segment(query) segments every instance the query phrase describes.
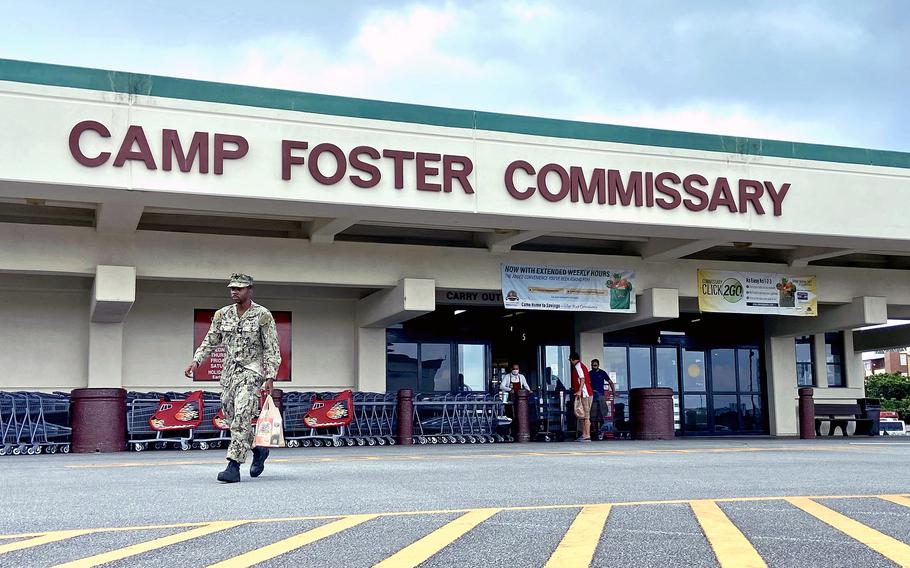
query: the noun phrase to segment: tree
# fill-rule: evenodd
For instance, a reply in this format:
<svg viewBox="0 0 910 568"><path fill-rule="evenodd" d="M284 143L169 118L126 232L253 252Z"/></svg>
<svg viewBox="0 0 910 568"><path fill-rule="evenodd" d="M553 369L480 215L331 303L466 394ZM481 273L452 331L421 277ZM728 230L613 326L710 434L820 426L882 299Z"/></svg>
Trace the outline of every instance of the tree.
<svg viewBox="0 0 910 568"><path fill-rule="evenodd" d="M870 398L876 398L880 400L882 409L898 411L902 417L910 414L910 377L899 374L878 374L866 378L866 396Z"/></svg>

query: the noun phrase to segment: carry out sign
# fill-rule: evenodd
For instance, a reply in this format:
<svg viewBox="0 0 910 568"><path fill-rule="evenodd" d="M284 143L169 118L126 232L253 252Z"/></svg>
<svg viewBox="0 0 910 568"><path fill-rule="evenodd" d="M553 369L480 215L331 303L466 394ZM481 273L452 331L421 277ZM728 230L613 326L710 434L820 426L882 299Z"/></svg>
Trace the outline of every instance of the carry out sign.
<svg viewBox="0 0 910 568"><path fill-rule="evenodd" d="M572 267L501 264L501 272L503 303L505 307L514 309L632 313L636 312L634 271L599 267Z"/></svg>
<svg viewBox="0 0 910 568"><path fill-rule="evenodd" d="M703 312L716 312L803 316L817 316L816 276L799 276L771 273L758 273L706 270L698 269L698 291L699 309Z"/></svg>

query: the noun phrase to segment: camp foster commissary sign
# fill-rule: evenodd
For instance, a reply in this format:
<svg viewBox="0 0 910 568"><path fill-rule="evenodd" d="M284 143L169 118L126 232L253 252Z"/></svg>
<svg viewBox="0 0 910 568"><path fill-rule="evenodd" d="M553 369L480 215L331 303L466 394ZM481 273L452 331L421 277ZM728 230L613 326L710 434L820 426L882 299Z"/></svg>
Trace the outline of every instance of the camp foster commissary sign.
<svg viewBox="0 0 910 568"><path fill-rule="evenodd" d="M781 216L791 184L778 181L703 175L693 171L668 171L622 170L605 167L584 168L566 163L534 163L517 157L509 162L502 172L502 190L517 201L536 200L552 203L567 201L603 206L650 208L669 210L681 208L694 212L721 212ZM367 145L345 147L330 142L277 138L274 143L280 150L280 159L273 165L284 181L291 184L305 176L323 186L333 186L345 181L365 190L377 187L384 180L392 179L395 189L427 192L475 194L475 189L470 180L475 165L469 156L395 148L379 148ZM151 170L177 171L189 174L227 175L255 150L243 135L196 131L190 136L168 128L147 131L140 125L131 125L123 132L114 132L100 121L84 120L74 125L69 134L69 154L81 165L92 168L109 167L120 168L129 163ZM406 179L413 180L413 187L407 187Z"/></svg>

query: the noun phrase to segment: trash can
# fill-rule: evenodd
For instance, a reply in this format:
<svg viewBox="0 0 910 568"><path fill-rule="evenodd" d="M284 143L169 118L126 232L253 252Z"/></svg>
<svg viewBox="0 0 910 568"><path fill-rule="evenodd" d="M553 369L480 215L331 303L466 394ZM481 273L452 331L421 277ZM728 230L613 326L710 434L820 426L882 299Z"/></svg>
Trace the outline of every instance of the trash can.
<svg viewBox="0 0 910 568"><path fill-rule="evenodd" d="M673 407L673 389L660 387L661 388L638 388L630 390L630 403L632 419L632 428L631 435L633 439L646 440L666 440L675 438Z"/></svg>
<svg viewBox="0 0 910 568"><path fill-rule="evenodd" d="M868 435L871 436L880 436L880 414L881 408L879 399L865 398L858 400L863 417L872 421Z"/></svg>

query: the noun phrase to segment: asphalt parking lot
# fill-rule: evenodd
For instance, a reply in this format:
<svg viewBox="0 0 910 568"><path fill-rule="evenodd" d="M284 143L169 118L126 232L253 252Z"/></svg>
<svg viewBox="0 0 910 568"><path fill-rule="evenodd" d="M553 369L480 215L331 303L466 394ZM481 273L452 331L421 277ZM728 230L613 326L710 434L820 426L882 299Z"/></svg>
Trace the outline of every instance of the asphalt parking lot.
<svg viewBox="0 0 910 568"><path fill-rule="evenodd" d="M91 455L1 457L4 513L0 518L0 565L7 566L385 566L864 566L910 566L910 442L857 437L807 441L760 438L629 442L447 446L292 449L273 451L264 475L256 480L245 477L240 484L220 485L213 479L223 464L221 451L172 451Z"/></svg>

